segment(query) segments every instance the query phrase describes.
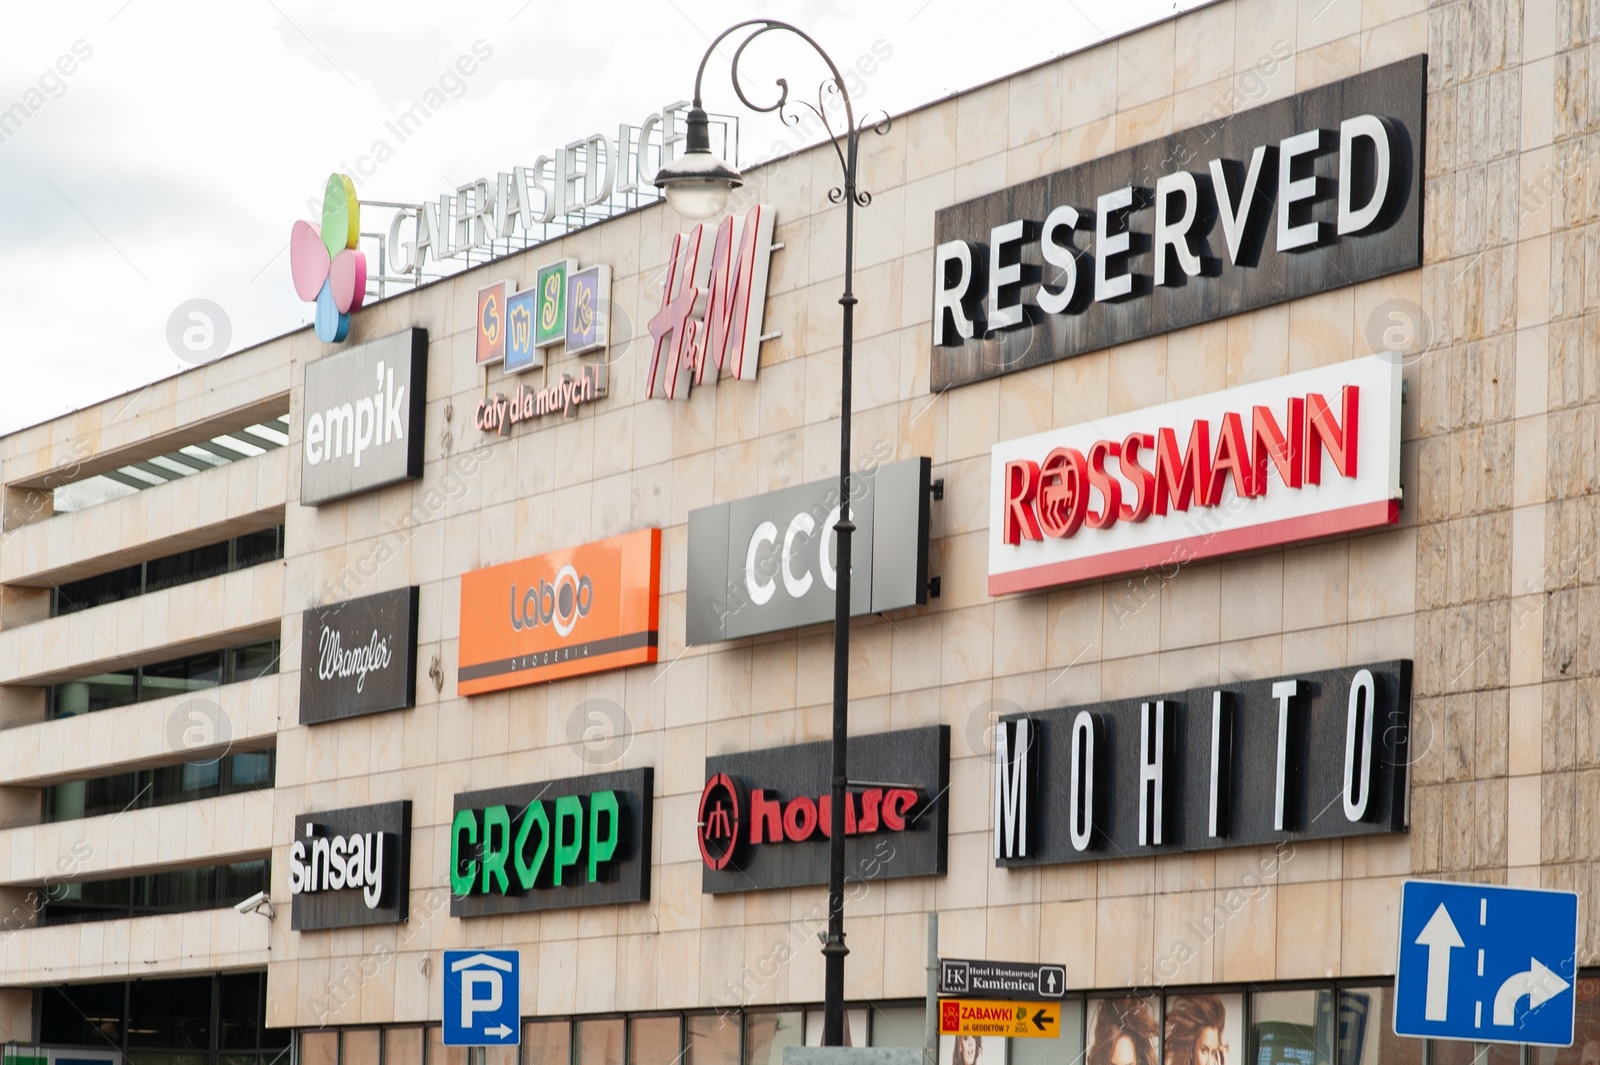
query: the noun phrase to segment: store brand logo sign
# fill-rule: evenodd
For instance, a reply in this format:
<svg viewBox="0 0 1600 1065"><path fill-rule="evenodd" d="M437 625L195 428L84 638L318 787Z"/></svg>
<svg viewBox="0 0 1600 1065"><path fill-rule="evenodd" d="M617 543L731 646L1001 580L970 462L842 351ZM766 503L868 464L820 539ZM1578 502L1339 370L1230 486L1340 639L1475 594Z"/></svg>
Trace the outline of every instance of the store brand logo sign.
<svg viewBox="0 0 1600 1065"><path fill-rule="evenodd" d="M835 527L839 517L838 481L831 479L692 511L689 516L688 599L686 610L687 643L697 645L827 621L834 617L837 581ZM852 544L851 602L853 615L881 612L926 603L930 460L922 457L852 474L851 519L856 528Z"/></svg>
<svg viewBox="0 0 1600 1065"><path fill-rule="evenodd" d="M659 616L660 530L649 529L578 547L468 573L462 577L457 694L473 695L657 661Z"/></svg>
<svg viewBox="0 0 1600 1065"><path fill-rule="evenodd" d="M511 281L499 281L478 290L475 350L478 365L501 365L507 374L545 366L545 349L561 343L567 356L603 352L608 345L611 308L611 273L608 265L596 265L580 270L575 259L561 259L538 268L534 287L514 293Z"/></svg>
<svg viewBox="0 0 1600 1065"><path fill-rule="evenodd" d="M395 922L405 919L407 911L411 803L403 801L296 817L290 856L291 927L297 932Z"/></svg>
<svg viewBox="0 0 1600 1065"><path fill-rule="evenodd" d="M832 807L829 783L830 744L810 744L709 758L694 831L703 862L703 891L719 893L826 883ZM948 780L948 729L942 726L850 738L848 754L853 778L896 782L848 788L844 812L847 862L854 880L929 875L944 872L947 817L945 791Z"/></svg>
<svg viewBox="0 0 1600 1065"><path fill-rule="evenodd" d="M993 856L999 865L1028 865L1344 837L1406 830L1412 662L1397 660L1005 718L995 730L993 790Z"/></svg>
<svg viewBox="0 0 1600 1065"><path fill-rule="evenodd" d="M991 449L990 594L995 595L1074 582L1396 523L1398 519L1402 383L1399 362L1383 355L1369 357L1004 442Z"/></svg>
<svg viewBox="0 0 1600 1065"><path fill-rule="evenodd" d="M938 211L932 301L932 389L939 390L1422 266L1420 174L1425 128L1426 56L1417 56Z"/></svg>
<svg viewBox="0 0 1600 1065"><path fill-rule="evenodd" d="M421 475L428 335L424 329L414 328L308 363L301 406L302 430L300 503L316 506Z"/></svg>
<svg viewBox="0 0 1600 1065"><path fill-rule="evenodd" d="M450 836L451 915L460 917L642 901L649 898L649 857L653 770L646 768L457 795Z"/></svg>
<svg viewBox="0 0 1600 1065"><path fill-rule="evenodd" d="M419 592L415 586L308 609L302 613L302 662L298 722L307 725L409 707L415 704L416 650Z"/></svg>
<svg viewBox="0 0 1600 1065"><path fill-rule="evenodd" d="M757 377L760 342L771 338L762 334L775 214L769 205L755 205L742 218L726 217L716 228L704 223L674 237L659 309L648 324L653 344L647 372L646 396L673 399L686 398L694 384L703 384L709 370L713 384L724 369L738 380L752 381Z"/></svg>

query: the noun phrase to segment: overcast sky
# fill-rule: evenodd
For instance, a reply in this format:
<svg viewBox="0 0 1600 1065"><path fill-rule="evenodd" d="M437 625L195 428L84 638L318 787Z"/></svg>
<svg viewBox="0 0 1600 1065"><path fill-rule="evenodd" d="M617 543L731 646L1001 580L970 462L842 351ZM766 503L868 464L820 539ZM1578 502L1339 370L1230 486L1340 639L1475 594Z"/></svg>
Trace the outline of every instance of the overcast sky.
<svg viewBox="0 0 1600 1065"><path fill-rule="evenodd" d="M287 236L332 170L353 166L392 121L442 82L451 101L358 187L362 199L420 202L480 176L490 177L591 133L607 134L691 93L694 69L712 35L739 19L761 14L796 22L845 65L878 47L891 55L858 91L858 108L900 112L1194 6L1199 0L1067 0L1057 3L950 0L775 0L764 8L719 0L627 0L559 5L546 0L484 0L471 4L393 0L377 3L246 0L217 4L130 0L79 0L9 9L0 54L0 333L7 373L0 397L0 433L44 420L186 368L167 343L167 322L180 303L205 297L225 309L234 351L309 323L311 309L292 292ZM778 74L812 92L824 70L797 50L774 44L746 54L752 92ZM707 69L707 109L739 114L723 59ZM765 150L782 130L743 114L744 155ZM469 78L451 80L453 65L476 46L489 55Z"/></svg>

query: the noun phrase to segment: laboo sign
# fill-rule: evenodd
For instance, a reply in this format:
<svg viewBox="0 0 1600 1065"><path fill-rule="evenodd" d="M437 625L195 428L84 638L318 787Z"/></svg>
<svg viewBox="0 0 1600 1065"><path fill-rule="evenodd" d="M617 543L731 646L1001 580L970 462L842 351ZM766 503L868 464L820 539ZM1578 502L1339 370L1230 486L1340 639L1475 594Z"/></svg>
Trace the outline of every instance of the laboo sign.
<svg viewBox="0 0 1600 1065"><path fill-rule="evenodd" d="M1426 56L1417 56L1227 117L937 212L931 381L935 391L1422 266L1420 168L1423 150Z"/></svg>
<svg viewBox="0 0 1600 1065"><path fill-rule="evenodd" d="M1057 585L1392 524L1399 516L1402 377L1398 359L1376 355L1000 443L992 448L988 591L995 595Z"/></svg>
<svg viewBox="0 0 1600 1065"><path fill-rule="evenodd" d="M648 323L652 344L646 383L646 396L672 399L687 398L693 385L704 383L709 372L713 385L724 370L738 380L751 381L758 375L760 342L779 335L762 333L775 219L773 208L760 203L738 218L729 215L716 227L704 223L674 236L660 306Z"/></svg>
<svg viewBox="0 0 1600 1065"><path fill-rule="evenodd" d="M839 484L831 479L689 512L686 623L688 645L704 644L827 621L834 617L837 581L835 527L839 518ZM850 517L856 528L852 542L851 602L853 615L883 612L926 603L930 483L930 460L914 458L852 474Z"/></svg>
<svg viewBox="0 0 1600 1065"><path fill-rule="evenodd" d="M695 828L703 861L703 891L711 894L826 884L831 820L830 743L819 742L753 752L709 757ZM942 874L946 869L949 732L945 725L849 738L848 759L852 780L868 781L848 787L845 817L847 877L859 881Z"/></svg>
<svg viewBox="0 0 1600 1065"><path fill-rule="evenodd" d="M1412 662L1392 661L1003 718L994 731L993 854L997 865L1032 865L1386 833L1406 830Z"/></svg>
<svg viewBox="0 0 1600 1065"><path fill-rule="evenodd" d="M290 850L291 928L300 931L353 927L403 921L408 914L411 816L411 801L396 802L296 816Z"/></svg>
<svg viewBox="0 0 1600 1065"><path fill-rule="evenodd" d="M301 504L317 505L422 476L423 437L428 339L426 329L413 328L308 363L301 403Z"/></svg>
<svg viewBox="0 0 1600 1065"><path fill-rule="evenodd" d="M473 695L657 661L659 634L660 529L646 529L582 546L471 572L462 575L457 693Z"/></svg>
<svg viewBox="0 0 1600 1065"><path fill-rule="evenodd" d="M464 917L643 901L649 899L649 885L653 770L643 768L456 795L450 838L451 915Z"/></svg>
<svg viewBox="0 0 1600 1065"><path fill-rule="evenodd" d="M413 586L303 611L299 723L309 725L414 706L415 700L419 589Z"/></svg>

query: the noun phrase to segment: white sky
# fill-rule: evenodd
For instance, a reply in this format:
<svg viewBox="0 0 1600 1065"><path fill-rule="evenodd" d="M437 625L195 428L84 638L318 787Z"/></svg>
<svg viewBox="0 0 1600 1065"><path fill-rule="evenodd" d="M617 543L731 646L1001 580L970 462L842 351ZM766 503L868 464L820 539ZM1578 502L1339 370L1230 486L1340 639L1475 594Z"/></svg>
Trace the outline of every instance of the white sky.
<svg viewBox="0 0 1600 1065"><path fill-rule="evenodd" d="M232 351L305 325L312 309L293 294L286 249L289 230L333 170L350 166L478 40L493 51L451 103L358 188L362 199L420 202L480 176L490 176L594 132L607 134L691 93L694 70L711 37L733 22L759 14L794 21L846 67L881 40L893 53L857 96L857 110L903 111L1194 6L1201 0L1064 0L1060 3L956 0L773 0L766 8L720 0L619 0L561 5L544 0L342 2L262 0L178 4L161 0L86 0L55 5L6 5L6 32L0 36L0 109L44 101L0 146L0 348L7 372L0 398L0 433L44 420L186 368L166 343L167 320L176 306L197 296L217 302L231 319ZM776 42L753 47L744 60L750 92L758 100L784 75L796 96L813 94L825 70L804 52ZM743 113L728 84L728 56L710 62L705 91L708 110L740 115L744 154L762 154L781 132L772 120ZM75 47L92 53L67 77L46 76Z"/></svg>

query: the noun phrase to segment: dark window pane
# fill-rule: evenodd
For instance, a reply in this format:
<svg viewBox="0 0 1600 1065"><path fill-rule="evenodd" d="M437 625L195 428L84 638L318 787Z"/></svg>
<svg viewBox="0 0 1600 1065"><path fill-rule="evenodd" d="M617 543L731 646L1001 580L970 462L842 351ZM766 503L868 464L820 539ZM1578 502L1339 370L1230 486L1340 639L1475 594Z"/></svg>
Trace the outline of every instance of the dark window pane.
<svg viewBox="0 0 1600 1065"><path fill-rule="evenodd" d="M146 593L152 592L226 573L229 567L229 543L223 542L153 560L147 564L145 589Z"/></svg>
<svg viewBox="0 0 1600 1065"><path fill-rule="evenodd" d="M165 767L153 771L152 802L155 806L196 799L213 797L218 794L220 778L220 762L211 762Z"/></svg>
<svg viewBox="0 0 1600 1065"><path fill-rule="evenodd" d="M233 755L230 760L231 791L256 790L273 787L273 753L269 751L263 752L246 752Z"/></svg>
<svg viewBox="0 0 1600 1065"><path fill-rule="evenodd" d="M238 648L233 651L233 682L243 681L278 672L279 644L277 639Z"/></svg>
<svg viewBox="0 0 1600 1065"><path fill-rule="evenodd" d="M254 1049L257 1045L263 1010L262 974L257 973L224 975L218 982L218 1014L219 1020L218 1047L225 1050L242 1049Z"/></svg>
<svg viewBox="0 0 1600 1065"><path fill-rule="evenodd" d="M86 1045L121 1045L125 984L119 983L87 984L43 988L39 994L40 1016L40 1037L42 1042Z"/></svg>
<svg viewBox="0 0 1600 1065"><path fill-rule="evenodd" d="M289 1048L293 1035L293 1029L283 1029L263 1028L261 1043L263 1049L271 1049L275 1051L280 1048ZM278 1055L269 1053L263 1060L270 1061Z"/></svg>
<svg viewBox="0 0 1600 1065"><path fill-rule="evenodd" d="M141 591L142 566L136 565L57 586L54 597L54 614L59 615L79 611L138 595Z"/></svg>
<svg viewBox="0 0 1600 1065"><path fill-rule="evenodd" d="M209 978L135 981L129 988L129 1011L128 1046L141 1047L205 1050L210 1044L211 987Z"/></svg>
<svg viewBox="0 0 1600 1065"><path fill-rule="evenodd" d="M1328 989L1255 993L1252 997L1252 1060L1258 1065L1332 1065L1334 1045L1333 1016L1333 994Z"/></svg>
<svg viewBox="0 0 1600 1065"><path fill-rule="evenodd" d="M134 700L134 670L100 674L56 685L51 688L51 716L56 717L72 716L131 704Z"/></svg>
<svg viewBox="0 0 1600 1065"><path fill-rule="evenodd" d="M237 538L235 545L235 569L241 569L282 558L282 535L281 526L270 529L244 535Z"/></svg>
<svg viewBox="0 0 1600 1065"><path fill-rule="evenodd" d="M145 666L141 671L140 702L218 686L222 683L222 667L224 652L217 651Z"/></svg>

